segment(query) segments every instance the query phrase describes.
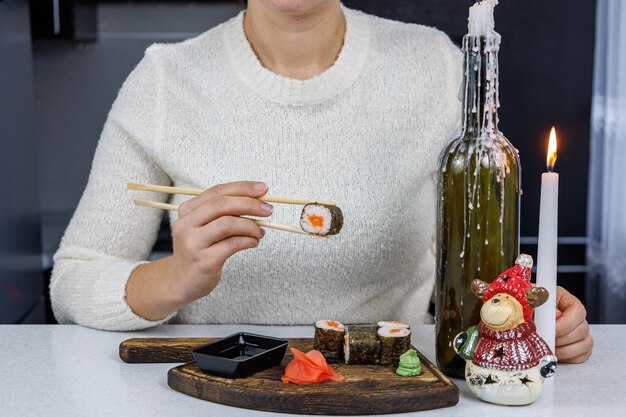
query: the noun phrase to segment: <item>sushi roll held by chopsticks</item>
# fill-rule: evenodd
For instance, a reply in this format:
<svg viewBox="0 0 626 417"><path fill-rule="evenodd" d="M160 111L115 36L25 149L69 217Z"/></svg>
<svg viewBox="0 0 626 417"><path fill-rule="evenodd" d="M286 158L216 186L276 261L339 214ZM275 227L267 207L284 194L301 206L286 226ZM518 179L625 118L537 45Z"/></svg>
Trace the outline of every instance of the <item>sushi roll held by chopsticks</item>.
<svg viewBox="0 0 626 417"><path fill-rule="evenodd" d="M264 195L257 199L266 202L275 203L305 205L302 211L300 222L301 228L289 225L279 224L250 218L260 226L288 232L321 237L325 237L339 233L343 225L343 213L333 202L323 202L301 198ZM187 188L150 184L127 183L128 190L150 191L171 194L189 195L198 196L207 190L202 189ZM178 205L149 200L142 198L134 198L135 205L175 211L179 211Z"/></svg>
<svg viewBox="0 0 626 417"><path fill-rule="evenodd" d="M311 203L304 206L301 214L300 223L302 229L306 232L323 236L334 235L339 233L343 225L343 215L341 209L336 206L325 205L317 203Z"/></svg>

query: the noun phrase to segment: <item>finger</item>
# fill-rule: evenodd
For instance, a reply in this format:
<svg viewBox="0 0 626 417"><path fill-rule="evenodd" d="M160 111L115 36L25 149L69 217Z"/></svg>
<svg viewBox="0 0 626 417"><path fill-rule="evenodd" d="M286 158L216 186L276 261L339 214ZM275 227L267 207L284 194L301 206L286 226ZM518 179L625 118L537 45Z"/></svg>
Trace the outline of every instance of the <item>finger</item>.
<svg viewBox="0 0 626 417"><path fill-rule="evenodd" d="M573 359L591 352L593 345L593 340L589 334L584 340L571 344L565 346L557 347L555 353L557 357L560 362L568 362Z"/></svg>
<svg viewBox="0 0 626 417"><path fill-rule="evenodd" d="M569 333L560 337L557 337L555 343L556 346L563 346L567 345L572 344L585 339L589 334L589 326L586 320L585 320L576 327L576 328Z"/></svg>
<svg viewBox="0 0 626 417"><path fill-rule="evenodd" d="M261 197L267 193L268 189L267 183L262 182L243 181L239 182L234 182L216 185L204 191L199 195L180 204L179 209L179 216L184 217L208 201L219 196L245 196L255 198Z"/></svg>
<svg viewBox="0 0 626 417"><path fill-rule="evenodd" d="M563 314L562 311L557 308L556 311L556 319L558 320L562 315Z"/></svg>
<svg viewBox="0 0 626 417"><path fill-rule="evenodd" d="M217 258L224 262L232 255L240 251L257 247L259 244L259 240L251 237L243 236L233 236L218 242L207 249L209 251Z"/></svg>
<svg viewBox="0 0 626 417"><path fill-rule="evenodd" d="M264 217L271 215L274 207L255 198L234 196L218 196L206 202L182 219L188 226L195 227L201 227L210 223L223 216L239 216L246 215Z"/></svg>
<svg viewBox="0 0 626 417"><path fill-rule="evenodd" d="M580 301L573 295L561 287L557 287L557 308L563 312L556 322L556 337L559 337L569 333L584 321L586 317L586 310Z"/></svg>
<svg viewBox="0 0 626 417"><path fill-rule="evenodd" d="M206 247L232 236L244 236L251 237L258 240L264 236L264 232L262 228L256 224L253 220L239 217L227 216L223 216L208 224L201 228L202 238L202 242L205 248Z"/></svg>

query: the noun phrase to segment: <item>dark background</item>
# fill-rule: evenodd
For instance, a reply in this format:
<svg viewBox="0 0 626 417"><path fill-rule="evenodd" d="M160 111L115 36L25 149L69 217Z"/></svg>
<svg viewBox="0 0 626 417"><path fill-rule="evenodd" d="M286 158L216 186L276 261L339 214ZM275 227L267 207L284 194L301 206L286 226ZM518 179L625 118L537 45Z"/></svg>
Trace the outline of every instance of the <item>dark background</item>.
<svg viewBox="0 0 626 417"><path fill-rule="evenodd" d="M496 31L503 36L499 57L500 71L500 129L520 152L522 169L521 238L521 252L531 254L536 260L541 172L545 171L548 135L551 126L556 125L558 140L558 157L555 169L560 175L559 216L558 284L573 292L587 304L592 304L594 300L586 300L586 224L589 147L596 1L573 2L566 0L541 1L537 0L518 1L502 0L495 10ZM458 46L467 30L467 8L475 2L468 0L439 0L421 1L399 0L387 1L365 0L346 0L345 5L386 18L437 27L447 33Z"/></svg>
<svg viewBox="0 0 626 417"><path fill-rule="evenodd" d="M0 1L0 35L15 41L0 43L3 74L17 74L12 79L2 78L2 125L18 120L6 137L20 143L10 155L0 155L0 167L13 169L11 194L20 206L0 206L1 256L6 257L4 246L17 248L27 260L19 274L6 262L0 262L0 322L40 322L53 320L50 311L42 314L52 257L85 186L98 138L109 109L123 81L141 58L146 47L155 42L177 42L196 35L235 15L245 6L241 1L133 1L60 1L55 28L52 1ZM565 0L501 0L496 9L496 29L503 37L500 55L500 128L521 153L523 191L521 221L522 251L536 255L540 177L545 168L547 137L551 124L556 125L559 136L559 149L556 170L560 173L559 248L559 282L584 300L589 309L595 300L585 300L585 266L587 178L594 43L595 1L574 2ZM446 31L457 45L466 31L469 0L389 1L347 0L344 5L387 18L435 26ZM171 248L168 230L163 228L152 257L164 256ZM32 100L24 99L29 91L35 91Z"/></svg>

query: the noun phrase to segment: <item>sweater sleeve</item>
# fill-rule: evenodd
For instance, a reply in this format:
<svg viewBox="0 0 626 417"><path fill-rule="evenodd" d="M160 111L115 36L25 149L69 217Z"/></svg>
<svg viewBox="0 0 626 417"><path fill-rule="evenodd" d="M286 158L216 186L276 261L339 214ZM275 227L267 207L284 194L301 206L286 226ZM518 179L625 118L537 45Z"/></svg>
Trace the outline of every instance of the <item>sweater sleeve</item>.
<svg viewBox="0 0 626 417"><path fill-rule="evenodd" d="M159 72L156 57L156 45L147 49L143 58L124 83L109 113L98 143L87 185L54 258L54 265L50 286L51 303L55 316L60 323L75 323L98 329L123 331L141 329L155 326L167 320L170 316L158 321L149 321L135 314L126 303L125 296L126 283L133 269L146 260L156 239L162 212L155 209L133 206L132 197L137 196L165 202L165 195L126 192L127 181L170 185L170 179L154 158L159 145L159 114L161 105Z"/></svg>

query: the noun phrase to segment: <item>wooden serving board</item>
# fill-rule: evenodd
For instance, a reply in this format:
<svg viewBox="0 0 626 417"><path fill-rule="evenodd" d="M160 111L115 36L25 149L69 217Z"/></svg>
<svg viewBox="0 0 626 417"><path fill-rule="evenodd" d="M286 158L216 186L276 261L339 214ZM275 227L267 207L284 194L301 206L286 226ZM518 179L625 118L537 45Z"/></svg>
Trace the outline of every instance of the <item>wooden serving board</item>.
<svg viewBox="0 0 626 417"><path fill-rule="evenodd" d="M289 348L281 364L247 378L233 379L219 377L203 373L193 361L173 368L168 373L168 385L175 390L204 400L237 407L266 411L302 414L331 415L354 415L411 412L453 406L459 401L459 389L427 359L418 352L422 365L422 374L415 377L401 377L395 374L395 368L373 365L347 365L339 362L332 365L339 374L346 378L345 382L326 381L322 383L306 385L282 384L281 378L287 365L293 358ZM120 356L124 361L134 363L188 361L192 359L190 350L218 339L190 338L186 339L130 339L120 344ZM312 349L313 339L289 339L289 346L306 352Z"/></svg>

